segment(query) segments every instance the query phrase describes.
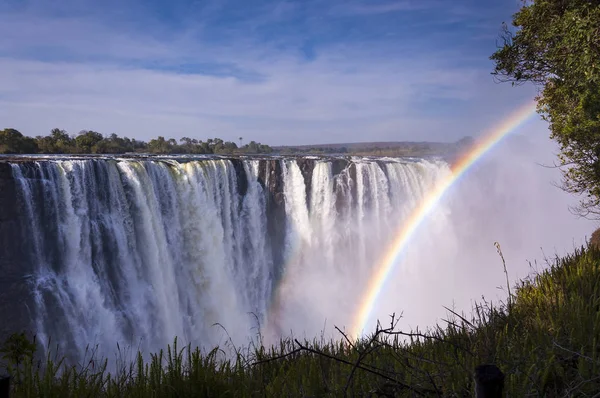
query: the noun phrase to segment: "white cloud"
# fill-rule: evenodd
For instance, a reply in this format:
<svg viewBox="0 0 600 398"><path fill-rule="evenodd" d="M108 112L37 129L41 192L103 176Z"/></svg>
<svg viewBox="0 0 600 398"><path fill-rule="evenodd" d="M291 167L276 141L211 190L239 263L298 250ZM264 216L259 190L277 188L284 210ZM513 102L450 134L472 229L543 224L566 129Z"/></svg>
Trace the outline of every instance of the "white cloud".
<svg viewBox="0 0 600 398"><path fill-rule="evenodd" d="M339 15L366 15L379 14L402 11L412 10L427 7L424 2L406 1L387 1L389 2L377 3L371 3L373 2L365 3L359 2L342 4L331 9L332 13Z"/></svg>
<svg viewBox="0 0 600 398"><path fill-rule="evenodd" d="M355 44L351 46L330 45L309 63L292 50L281 50L237 33L241 40L225 44L215 44L199 39L195 30L188 30L167 40L108 26L86 18L51 18L26 13L6 14L0 17L0 121L29 135L46 134L51 128L60 127L72 132L89 129L147 139L156 135L209 137L217 135L232 139L241 135L272 144L391 140L455 140L466 134L474 135L496 118L482 110L504 113L531 92L495 86L487 70L450 67L448 63L458 56L450 51L430 53L401 48L393 49ZM182 74L164 67L180 64L225 63L236 69L262 77L256 80L196 73ZM285 3L263 18L273 20L290 10ZM56 49L55 53L37 54L35 48ZM442 111L449 101L451 111ZM158 64L162 70L150 69Z"/></svg>

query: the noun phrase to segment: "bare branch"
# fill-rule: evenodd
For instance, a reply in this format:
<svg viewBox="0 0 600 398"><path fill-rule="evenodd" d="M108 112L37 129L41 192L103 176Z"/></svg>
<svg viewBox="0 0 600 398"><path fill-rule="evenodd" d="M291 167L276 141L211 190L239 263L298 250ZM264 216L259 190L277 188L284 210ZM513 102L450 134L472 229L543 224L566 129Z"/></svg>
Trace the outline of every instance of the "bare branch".
<svg viewBox="0 0 600 398"><path fill-rule="evenodd" d="M411 391L420 396L424 396L426 392L427 393L435 393L435 390L427 389L417 389L414 387L397 380L384 374L379 371L365 367L361 365L357 365L345 360L311 348L303 345L296 339L294 341L301 349L314 354L322 356L327 358L347 365L354 366L369 373L376 375L386 380L391 382L400 387Z"/></svg>

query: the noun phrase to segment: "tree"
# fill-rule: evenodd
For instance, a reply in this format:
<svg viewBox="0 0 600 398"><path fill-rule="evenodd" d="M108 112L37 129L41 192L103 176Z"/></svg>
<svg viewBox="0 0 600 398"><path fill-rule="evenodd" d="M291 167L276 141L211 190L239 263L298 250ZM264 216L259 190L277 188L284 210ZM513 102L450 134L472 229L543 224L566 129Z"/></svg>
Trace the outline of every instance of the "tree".
<svg viewBox="0 0 600 398"><path fill-rule="evenodd" d="M9 129L0 130L0 154L33 154L37 152L38 148L36 142L32 138L23 136L18 130L7 128Z"/></svg>
<svg viewBox="0 0 600 398"><path fill-rule="evenodd" d="M259 153L260 151L260 144L252 140L246 147L247 147L247 151L250 153Z"/></svg>
<svg viewBox="0 0 600 398"><path fill-rule="evenodd" d="M494 74L499 80L519 84L531 81L539 87L538 102L538 111L549 124L552 139L556 140L560 146L559 163L563 173L563 189L583 196L577 211L584 216L600 216L600 0L536 0L535 2L525 1L523 6L512 18L513 31L504 24L501 36L502 44L491 57L495 64Z"/></svg>
<svg viewBox="0 0 600 398"><path fill-rule="evenodd" d="M73 140L68 134L65 130L60 129L56 128L51 131L51 137L54 143L56 149L56 153L73 153Z"/></svg>
<svg viewBox="0 0 600 398"><path fill-rule="evenodd" d="M156 139L152 139L148 144L148 150L153 153L162 154L166 154L171 152L170 142L166 140L165 140L164 136L160 136Z"/></svg>
<svg viewBox="0 0 600 398"><path fill-rule="evenodd" d="M222 139L221 141L221 145L215 148L215 153L222 153L231 154L238 148L236 143L230 141L222 142Z"/></svg>
<svg viewBox="0 0 600 398"><path fill-rule="evenodd" d="M75 142L78 152L85 153L96 153L96 146L99 142L103 140L102 134L92 131L84 131L79 132L81 133L75 138Z"/></svg>
<svg viewBox="0 0 600 398"><path fill-rule="evenodd" d="M180 139L180 142L182 142L182 144L188 146L192 146L193 144L193 140L191 138L187 137L184 137Z"/></svg>
<svg viewBox="0 0 600 398"><path fill-rule="evenodd" d="M181 145L178 145L176 140L172 138L167 139L162 135L147 143L126 137L121 137L114 133L105 137L101 133L89 130L83 130L76 137L72 137L64 130L54 128L47 136L36 136L35 139L24 136L18 131L14 129L0 130L0 154L32 154L36 153L51 154L87 153L96 154L120 154L130 152L149 152L157 154L173 154L178 153L201 154L232 154L239 149L236 143L218 138L212 138L204 142L200 140L184 137L180 139ZM269 146L252 141L252 148L255 153L268 152L272 150Z"/></svg>

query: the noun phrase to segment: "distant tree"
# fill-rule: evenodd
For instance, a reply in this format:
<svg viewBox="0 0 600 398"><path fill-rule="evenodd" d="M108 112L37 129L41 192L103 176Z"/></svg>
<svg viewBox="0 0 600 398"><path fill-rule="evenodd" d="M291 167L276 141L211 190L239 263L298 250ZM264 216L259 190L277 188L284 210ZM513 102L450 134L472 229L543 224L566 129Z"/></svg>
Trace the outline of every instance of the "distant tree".
<svg viewBox="0 0 600 398"><path fill-rule="evenodd" d="M223 153L230 154L234 152L238 147L236 143L228 141L225 142L224 141L220 147L219 147L215 153Z"/></svg>
<svg viewBox="0 0 600 398"><path fill-rule="evenodd" d="M240 148L243 152L250 153L271 153L273 149L269 146L252 140L247 144L244 146Z"/></svg>
<svg viewBox="0 0 600 398"><path fill-rule="evenodd" d="M162 136L160 136L156 139L152 139L148 144L148 150L153 153L160 154L166 154L171 153L171 149L170 140L168 141Z"/></svg>
<svg viewBox="0 0 600 398"><path fill-rule="evenodd" d="M34 139L39 149L39 153L48 154L52 154L57 153L57 150L55 146L55 143L51 136L38 136Z"/></svg>
<svg viewBox="0 0 600 398"><path fill-rule="evenodd" d="M24 136L17 130L10 128L6 129L0 131L0 154L32 154L37 153L38 149L36 142L32 138Z"/></svg>
<svg viewBox="0 0 600 398"><path fill-rule="evenodd" d="M86 130L80 132L78 136L75 139L75 143L76 147L80 153L96 153L96 145L105 138L100 133L93 131L84 131Z"/></svg>
<svg viewBox="0 0 600 398"><path fill-rule="evenodd" d="M135 140L132 140L126 137L119 137L116 133L112 133L110 136L96 143L92 149L92 153L111 154L119 154L128 152L132 152L136 150L135 144Z"/></svg>
<svg viewBox="0 0 600 398"><path fill-rule="evenodd" d="M183 153L194 153L196 149L197 141L197 139L195 144L193 139L192 139L188 137L184 137L180 139L181 144L179 147L179 151Z"/></svg>
<svg viewBox="0 0 600 398"><path fill-rule="evenodd" d="M258 143L252 140L247 146L247 152L254 153L258 153L260 148Z"/></svg>
<svg viewBox="0 0 600 398"><path fill-rule="evenodd" d="M208 141L213 141L211 140L207 140L207 142L205 142L199 141L198 148L198 152L196 153L205 154L212 153L211 150L210 146Z"/></svg>
<svg viewBox="0 0 600 398"><path fill-rule="evenodd" d="M258 147L259 148L258 152L261 153L270 153L272 152L272 148L270 146L263 144L259 144Z"/></svg>
<svg viewBox="0 0 600 398"><path fill-rule="evenodd" d="M213 153L219 153L222 151L224 144L223 140L219 138L209 139L210 143L209 145L211 149L212 154Z"/></svg>
<svg viewBox="0 0 600 398"><path fill-rule="evenodd" d="M75 148L74 139L69 136L66 131L56 128L51 131L51 137L54 147L56 153L73 153Z"/></svg>
<svg viewBox="0 0 600 398"><path fill-rule="evenodd" d="M557 141L560 147L559 163L563 168L563 187L566 191L584 195L578 210L583 215L600 216L600 0L541 0L525 2L523 7L512 18L513 31L504 24L501 36L502 45L490 58L495 61L494 75L500 80L517 84L532 82L539 86L538 111L550 124L551 138Z"/></svg>
<svg viewBox="0 0 600 398"><path fill-rule="evenodd" d="M187 137L184 137L180 139L180 142L184 144L185 145L191 146L193 143L191 138Z"/></svg>
<svg viewBox="0 0 600 398"><path fill-rule="evenodd" d="M0 153L40 153L51 154L84 153L111 154L120 154L130 152L149 152L157 154L174 154L178 153L201 154L210 154L214 153L231 154L239 149L236 143L218 138L211 138L204 142L200 140L184 137L180 139L181 146L175 139L161 136L146 142L119 136L114 132L107 137L98 132L90 130L82 130L76 137L72 137L64 130L55 128L46 136L38 136L34 139L23 135L15 129L7 129L0 131ZM256 153L272 151L269 146L252 141L251 150Z"/></svg>

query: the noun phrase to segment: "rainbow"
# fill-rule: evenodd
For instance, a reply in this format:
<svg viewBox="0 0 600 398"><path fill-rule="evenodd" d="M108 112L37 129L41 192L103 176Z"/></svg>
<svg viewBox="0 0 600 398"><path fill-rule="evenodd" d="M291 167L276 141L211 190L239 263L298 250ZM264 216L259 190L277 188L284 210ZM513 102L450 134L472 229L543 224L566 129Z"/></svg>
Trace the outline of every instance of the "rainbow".
<svg viewBox="0 0 600 398"><path fill-rule="evenodd" d="M380 294L383 290L387 280L411 238L428 215L452 185L481 157L505 137L536 113L536 104L535 102L525 104L507 118L499 125L492 129L477 140L467 153L451 166L451 175L442 181L428 194L424 200L409 216L407 220L400 228L395 238L379 264L375 267L375 271L368 283L367 288L360 301L360 305L353 319L351 335L355 337L361 336L369 321L371 314Z"/></svg>

